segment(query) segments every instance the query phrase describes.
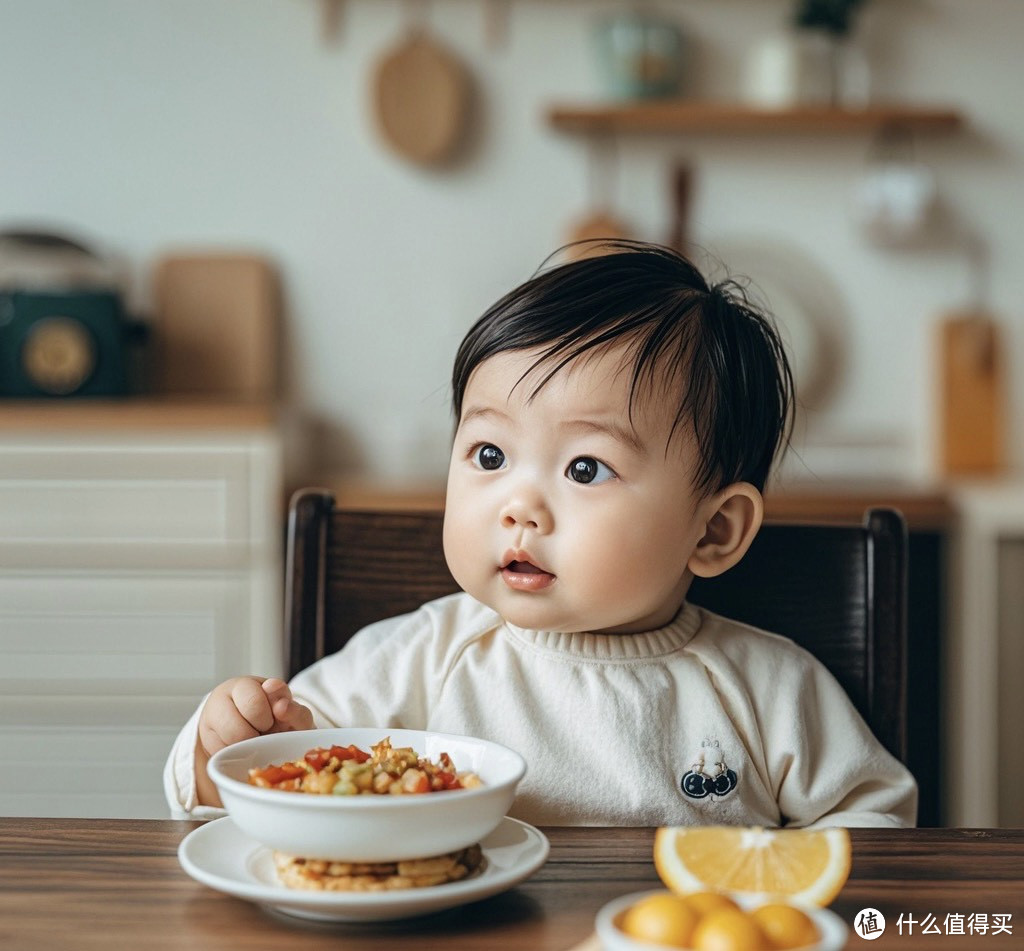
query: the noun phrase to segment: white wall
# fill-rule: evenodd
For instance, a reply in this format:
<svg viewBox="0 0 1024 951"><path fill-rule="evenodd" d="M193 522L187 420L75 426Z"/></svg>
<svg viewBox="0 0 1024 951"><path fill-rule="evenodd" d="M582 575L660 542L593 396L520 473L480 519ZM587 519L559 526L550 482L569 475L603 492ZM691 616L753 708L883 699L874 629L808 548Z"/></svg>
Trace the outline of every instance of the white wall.
<svg viewBox="0 0 1024 951"><path fill-rule="evenodd" d="M342 34L335 44L322 41L318 0L0 0L0 227L29 222L69 228L132 260L141 299L153 257L169 248L223 246L262 250L280 263L287 290L288 400L317 434L311 463L399 481L442 474L448 433L447 382L452 356L462 333L488 303L533 271L587 206L586 150L580 141L547 129L542 117L550 102L597 97L592 21L618 4L577 0L511 0L507 40L499 49L485 45L483 0L433 0L431 21L437 33L469 63L479 87L478 123L471 152L451 170L426 172L394 158L375 135L369 110L371 64L403 32L400 0L346 0ZM1013 0L872 0L862 24L880 98L955 105L967 113L968 133L922 137L917 152L938 175L947 223L930 251L886 251L867 244L849 214L850 196L871 151L869 135L648 137L621 141L616 202L641 237L661 240L669 220L669 168L678 160L696 163L693 238L723 255L740 240L781 244L820 273L835 302L829 309L844 336L848 360L830 403L808 422L809 442L838 444L803 454L813 472L930 474L933 438L933 326L942 313L968 302L970 286L964 254L950 234L976 232L991 248L990 305L1004 323L1011 367L1020 369L1024 318L1024 132L1018 47L1024 39L1024 5ZM662 4L692 33L703 68L695 87L722 96L736 93L743 53L758 34L780 22L790 3L779 0L667 0ZM1024 386L1018 378L1013 391L1013 432L1020 430Z"/></svg>

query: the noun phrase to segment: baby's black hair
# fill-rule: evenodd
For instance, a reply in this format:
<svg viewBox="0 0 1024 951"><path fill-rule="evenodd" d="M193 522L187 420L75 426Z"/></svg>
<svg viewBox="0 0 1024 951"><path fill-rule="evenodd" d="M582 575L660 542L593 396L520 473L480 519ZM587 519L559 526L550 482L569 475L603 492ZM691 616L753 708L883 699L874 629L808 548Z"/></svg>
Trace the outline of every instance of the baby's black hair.
<svg viewBox="0 0 1024 951"><path fill-rule="evenodd" d="M692 262L671 249L637 241L602 241L599 253L543 270L492 305L470 329L459 347L453 369L453 404L456 420L460 419L464 394L473 370L490 357L503 352L542 349L541 355L531 368L551 364L537 390L579 355L623 341L630 342L632 378L630 408L642 382L653 388L662 381L679 381L678 406L672 432L685 423L692 423L699 455L694 488L710 494L735 481L748 481L763 491L777 453L788 441L794 410L792 371L773 321L750 303L742 287L730 279L711 287Z"/></svg>

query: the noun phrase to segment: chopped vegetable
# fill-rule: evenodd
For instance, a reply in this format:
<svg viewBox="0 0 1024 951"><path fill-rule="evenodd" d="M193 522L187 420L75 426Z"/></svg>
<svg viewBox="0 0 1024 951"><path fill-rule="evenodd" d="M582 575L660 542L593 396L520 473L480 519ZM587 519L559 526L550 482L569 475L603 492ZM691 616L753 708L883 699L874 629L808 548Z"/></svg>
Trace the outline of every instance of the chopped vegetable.
<svg viewBox="0 0 1024 951"><path fill-rule="evenodd" d="M438 765L420 756L410 747L393 748L388 736L372 747L370 754L353 745L311 748L301 759L289 763L249 769L249 783L260 787L293 792L342 795L377 794L418 794L470 788L483 785L478 776L471 772L458 773L448 753L440 753Z"/></svg>

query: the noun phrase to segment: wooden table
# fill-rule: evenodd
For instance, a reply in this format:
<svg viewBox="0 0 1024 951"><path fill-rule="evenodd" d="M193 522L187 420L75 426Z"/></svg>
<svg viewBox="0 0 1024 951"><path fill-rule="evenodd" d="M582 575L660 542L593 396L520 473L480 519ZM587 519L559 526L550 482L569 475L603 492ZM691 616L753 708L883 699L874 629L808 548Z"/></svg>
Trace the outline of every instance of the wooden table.
<svg viewBox="0 0 1024 951"><path fill-rule="evenodd" d="M502 895L428 917L376 925L320 925L269 913L253 904L217 893L187 877L178 864L175 849L196 823L156 820L38 819L0 818L0 947L14 951L84 951L117 948L259 951L338 948L350 950L397 948L491 951L566 951L589 939L596 910L615 896L659 885L651 859L652 829L546 828L552 847L548 862L530 879ZM1024 947L1024 830L918 830L852 830L853 866L849 881L832 906L849 924L863 907L874 907L886 915L887 931L870 948L994 951ZM1011 934L945 934L946 916L970 914L1010 915ZM899 935L897 923L901 913L918 921L934 915L941 934L922 934L920 923ZM851 933L849 949L870 947Z"/></svg>

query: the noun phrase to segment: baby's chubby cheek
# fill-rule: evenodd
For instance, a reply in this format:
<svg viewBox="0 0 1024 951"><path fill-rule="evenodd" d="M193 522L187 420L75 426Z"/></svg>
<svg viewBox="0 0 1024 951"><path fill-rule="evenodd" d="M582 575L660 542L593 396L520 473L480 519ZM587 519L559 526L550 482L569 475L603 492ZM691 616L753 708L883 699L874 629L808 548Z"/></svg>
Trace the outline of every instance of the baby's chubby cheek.
<svg viewBox="0 0 1024 951"><path fill-rule="evenodd" d="M632 605L640 611L649 610L652 602L660 602L677 590L686 573L687 556L678 543L678 534L670 533L666 539L658 530L653 529L630 538L620 539L619 543L606 548L605 557L587 558L587 584L592 590L593 597L605 602L614 601Z"/></svg>
<svg viewBox="0 0 1024 951"><path fill-rule="evenodd" d="M626 552L606 560L590 562L585 573L578 570L574 572L578 585L585 590L578 592L586 595L586 601L595 606L601 604L618 606L620 609L629 606L639 609L644 608L654 592L662 586L657 582L658 566L639 554L632 556Z"/></svg>
<svg viewBox="0 0 1024 951"><path fill-rule="evenodd" d="M448 510L445 516L443 538L444 553L449 569L456 581L463 589L476 596L477 592L473 590L493 577L497 577L496 557L486 542L481 520L469 518L463 513Z"/></svg>

